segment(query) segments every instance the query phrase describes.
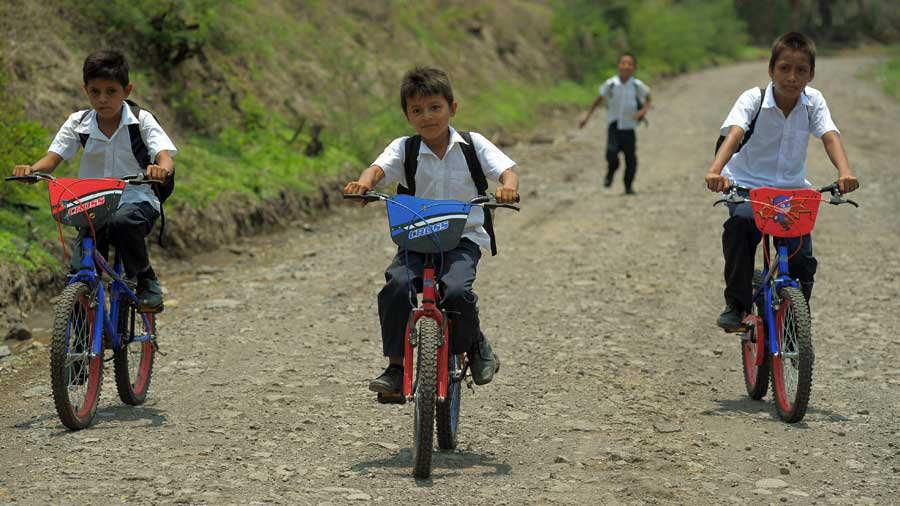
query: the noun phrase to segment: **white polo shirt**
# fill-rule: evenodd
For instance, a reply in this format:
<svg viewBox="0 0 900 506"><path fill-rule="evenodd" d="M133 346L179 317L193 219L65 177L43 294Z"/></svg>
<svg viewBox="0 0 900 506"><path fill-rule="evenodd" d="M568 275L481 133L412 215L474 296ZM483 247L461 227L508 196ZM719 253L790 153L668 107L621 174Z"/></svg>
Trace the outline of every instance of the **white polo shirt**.
<svg viewBox="0 0 900 506"><path fill-rule="evenodd" d="M454 128L450 126L450 143L443 159L439 159L423 141L420 146L415 181L417 197L440 200L449 199L467 201L478 196L477 189L471 177L465 157L459 144L466 142ZM479 161L488 180L498 181L501 174L506 170L515 166L515 162L483 136L475 132L471 132L472 141ZM408 137L400 137L391 142L372 164L381 168L385 174L382 184L398 183L406 184L404 167L405 157L405 142ZM482 207L472 207L462 236L471 240L485 249L490 249L490 239L483 226L484 216Z"/></svg>
<svg viewBox="0 0 900 506"><path fill-rule="evenodd" d="M81 146L78 133L89 133L80 162L78 178L122 177L143 173L145 169L139 166L131 148L131 142L128 125L139 124L142 136L151 160L155 160L158 153L166 149L173 158L177 152L175 146L150 112L140 110L140 118L135 117L128 105L123 103L123 111L120 124L112 136L108 137L100 131L96 118L96 111L91 110L85 115L85 111L79 111L71 114L56 135L48 150L67 160L74 156ZM118 206L128 203L148 202L159 212L160 203L149 185L127 185Z"/></svg>
<svg viewBox="0 0 900 506"><path fill-rule="evenodd" d="M769 83L760 109L760 92L758 88L749 89L740 95L721 128L721 134L726 135L731 126L739 126L746 132L758 108L759 112L753 135L744 147L732 156L723 169L722 175L745 187L805 188L812 186L806 179L807 170L806 159L809 134L819 138L829 131L839 132L833 121L825 100L819 91L808 86L787 118L776 105L773 93L773 83Z"/></svg>
<svg viewBox="0 0 900 506"><path fill-rule="evenodd" d="M644 104L650 93L650 88L641 81L632 76L624 84L618 75L606 80L599 88L599 94L607 100L607 124L617 121L617 128L624 130L634 129L637 125L637 121L632 117L637 111L637 97Z"/></svg>

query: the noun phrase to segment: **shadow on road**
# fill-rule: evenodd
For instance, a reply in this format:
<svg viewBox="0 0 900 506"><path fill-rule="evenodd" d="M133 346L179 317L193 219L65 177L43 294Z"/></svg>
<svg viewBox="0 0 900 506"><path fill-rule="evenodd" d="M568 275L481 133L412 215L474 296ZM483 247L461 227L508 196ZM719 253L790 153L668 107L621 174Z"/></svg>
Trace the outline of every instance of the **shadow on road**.
<svg viewBox="0 0 900 506"><path fill-rule="evenodd" d="M159 427L165 424L166 417L161 410L150 407L137 407L122 405L116 405L98 409L92 424L84 430L99 429L110 429L115 427L108 426L104 427L103 425L113 421L124 422L133 422L143 420L148 420L144 427ZM27 421L16 424L14 428L22 430L45 429L55 426L63 429L53 435L54 437L73 432L62 427L55 413L38 416Z"/></svg>
<svg viewBox="0 0 900 506"><path fill-rule="evenodd" d="M493 457L465 451L441 451L435 450L432 457L432 478L444 478L462 475L465 469L486 468L480 475L484 477L511 475L512 468L509 464L496 462ZM391 457L363 462L354 465L350 468L355 472L365 472L370 471L374 468L387 469L393 468L397 470L396 474L400 476L411 475L412 452L411 448L403 448ZM416 480L419 486L431 486L431 479L425 480Z"/></svg>
<svg viewBox="0 0 900 506"><path fill-rule="evenodd" d="M773 420L780 420L772 403L766 400L755 400L745 397L738 399L718 399L715 401L720 407L702 412L706 416L719 416L723 413L732 413L736 412L748 414L752 414L764 412L768 412ZM809 407L806 413L807 421L826 422L845 422L851 419L827 409L813 407ZM805 428L808 426L802 421L791 426L797 428ZM815 420L809 420L811 416Z"/></svg>

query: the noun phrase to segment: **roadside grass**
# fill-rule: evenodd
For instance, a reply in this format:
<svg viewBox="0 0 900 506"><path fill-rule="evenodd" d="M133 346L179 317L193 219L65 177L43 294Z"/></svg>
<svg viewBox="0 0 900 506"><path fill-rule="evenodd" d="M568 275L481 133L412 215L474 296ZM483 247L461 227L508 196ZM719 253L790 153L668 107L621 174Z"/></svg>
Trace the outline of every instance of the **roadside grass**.
<svg viewBox="0 0 900 506"><path fill-rule="evenodd" d="M875 79L880 85L884 93L896 99L900 99L900 45L896 45L891 47L889 52L892 56L887 60L876 67L874 74Z"/></svg>

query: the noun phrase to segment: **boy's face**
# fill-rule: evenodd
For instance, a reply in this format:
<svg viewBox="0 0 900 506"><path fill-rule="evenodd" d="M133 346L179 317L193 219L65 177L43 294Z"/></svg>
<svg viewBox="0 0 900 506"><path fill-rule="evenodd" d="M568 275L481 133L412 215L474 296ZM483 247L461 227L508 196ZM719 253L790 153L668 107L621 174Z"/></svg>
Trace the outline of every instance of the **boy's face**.
<svg viewBox="0 0 900 506"><path fill-rule="evenodd" d="M785 49L779 55L774 64L769 70L769 74L775 84L775 88L782 97L789 99L796 99L802 94L807 84L813 79L814 75L808 55L804 52L791 49Z"/></svg>
<svg viewBox="0 0 900 506"><path fill-rule="evenodd" d="M447 135L450 118L454 115L458 104L455 100L451 105L443 95L421 95L406 98L406 115L409 123L424 140L437 140L443 135Z"/></svg>
<svg viewBox="0 0 900 506"><path fill-rule="evenodd" d="M621 80L625 81L632 76L635 70L636 66L634 59L630 56L621 56L617 66L618 74Z"/></svg>
<svg viewBox="0 0 900 506"><path fill-rule="evenodd" d="M132 83L124 87L118 81L109 79L97 78L88 81L83 87L93 108L101 119L114 119L121 111L123 101L126 99L132 90Z"/></svg>

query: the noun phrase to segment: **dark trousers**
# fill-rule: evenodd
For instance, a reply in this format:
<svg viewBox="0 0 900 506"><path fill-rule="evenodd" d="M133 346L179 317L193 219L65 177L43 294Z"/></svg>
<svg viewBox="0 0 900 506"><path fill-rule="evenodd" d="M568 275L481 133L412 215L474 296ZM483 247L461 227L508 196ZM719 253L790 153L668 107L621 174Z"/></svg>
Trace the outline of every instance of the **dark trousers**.
<svg viewBox="0 0 900 506"><path fill-rule="evenodd" d="M467 239L463 239L457 247L443 255L444 264L435 266L439 275L442 298L438 305L446 311L451 320L451 353L458 354L466 352L481 336L477 304L478 297L472 289L481 252L477 244ZM403 356L404 336L411 309L417 305L416 291L421 291L425 254L399 251L385 272L386 284L378 295L378 306L381 325L384 356L399 357ZM440 262L440 257L436 255L435 262Z"/></svg>
<svg viewBox="0 0 900 506"><path fill-rule="evenodd" d="M617 126L617 122L614 121L608 125L608 139L606 151L606 156L608 164L608 171L606 177L607 185L611 183L615 173L619 166L619 152L624 153L625 163L625 167L624 182L626 189L631 189L636 173L637 168L636 149L636 138L634 129L626 130L620 130Z"/></svg>
<svg viewBox="0 0 900 506"><path fill-rule="evenodd" d="M722 244L725 261L724 275L726 284L724 295L727 303L747 311L752 302L752 280L756 250L762 236L755 224L752 208L749 202L738 204L728 204L730 216L723 226ZM803 283L813 283L818 261L813 257L811 236L808 234L798 238L776 238L775 244L786 244L789 255L794 254L789 260L788 268L791 276Z"/></svg>
<svg viewBox="0 0 900 506"><path fill-rule="evenodd" d="M123 263L126 276L130 278L135 278L137 274L146 271L150 266L149 259L145 242L145 238L151 231L159 214L149 203L145 202L124 204L116 210L104 227L96 231L96 249L111 263L109 252L110 243L115 247L117 254ZM80 247L75 250L72 260L73 264L80 264L81 251ZM89 230L81 233L90 234Z"/></svg>

